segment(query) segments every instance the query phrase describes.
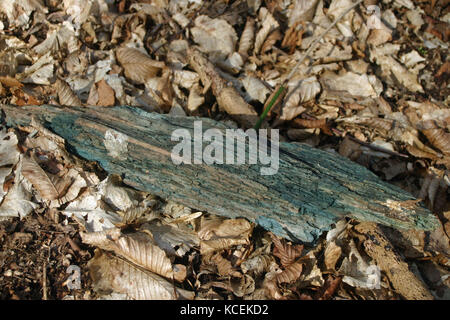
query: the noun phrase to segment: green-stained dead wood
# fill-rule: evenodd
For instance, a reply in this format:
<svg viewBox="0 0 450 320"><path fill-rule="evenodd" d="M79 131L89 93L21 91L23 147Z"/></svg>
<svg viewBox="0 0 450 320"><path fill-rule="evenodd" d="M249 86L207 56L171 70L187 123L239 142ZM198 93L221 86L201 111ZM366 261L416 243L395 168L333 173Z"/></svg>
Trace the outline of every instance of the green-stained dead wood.
<svg viewBox="0 0 450 320"><path fill-rule="evenodd" d="M133 107L121 106L108 108L94 107L58 107L49 105L20 107L2 105L6 122L9 126L28 125L33 118L66 140L69 147L83 158L97 162L109 173L120 174L126 183L134 187L209 213L229 217L244 217L279 235L296 241L313 242L335 222L345 216L364 221L372 221L397 228L416 229L433 229L439 224L437 218L421 205L415 205L413 196L399 188L383 181L367 169L339 155L296 143L280 143L279 169L277 174L264 176L260 174L261 165L193 164L174 165L170 156L172 149L178 142L170 140L174 129L187 128L192 136L194 121L202 120L203 129L217 128L224 132L228 127L224 124L207 118L177 117L147 112ZM111 154L105 144L106 132L123 134L126 140L126 148L121 154Z"/></svg>

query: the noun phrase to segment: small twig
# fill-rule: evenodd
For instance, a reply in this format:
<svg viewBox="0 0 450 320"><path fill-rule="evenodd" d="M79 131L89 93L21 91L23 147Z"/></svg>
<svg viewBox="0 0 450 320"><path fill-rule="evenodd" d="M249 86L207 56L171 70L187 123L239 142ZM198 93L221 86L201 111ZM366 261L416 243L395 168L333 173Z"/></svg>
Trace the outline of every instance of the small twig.
<svg viewBox="0 0 450 320"><path fill-rule="evenodd" d="M43 291L43 300L48 300L47 295L47 274L46 270L47 266L45 262L44 261L43 270L43 285L42 283Z"/></svg>
<svg viewBox="0 0 450 320"><path fill-rule="evenodd" d="M360 144L369 148L376 151L388 154L394 156L402 157L403 158L409 158L409 156L405 154L399 153L385 148L368 143L360 140L356 138L349 135L348 134L349 139Z"/></svg>
<svg viewBox="0 0 450 320"><path fill-rule="evenodd" d="M348 134L344 136L348 137L351 140L359 144L369 148L376 151L388 154L394 156L396 156L404 158L409 158L409 155L403 154L378 146L362 141ZM344 137L343 133L339 130L332 127L332 131L336 133L339 136Z"/></svg>
<svg viewBox="0 0 450 320"><path fill-rule="evenodd" d="M363 0L359 0L348 8L329 25L322 34L321 34L312 41L308 49L302 57L292 69L289 73L286 78L278 89L277 92L267 106L261 115L258 121L253 128L259 129L261 125L264 120L277 99L282 93L286 88L287 84L293 76L299 67L312 51L317 43L347 14L354 8L364 1Z"/></svg>

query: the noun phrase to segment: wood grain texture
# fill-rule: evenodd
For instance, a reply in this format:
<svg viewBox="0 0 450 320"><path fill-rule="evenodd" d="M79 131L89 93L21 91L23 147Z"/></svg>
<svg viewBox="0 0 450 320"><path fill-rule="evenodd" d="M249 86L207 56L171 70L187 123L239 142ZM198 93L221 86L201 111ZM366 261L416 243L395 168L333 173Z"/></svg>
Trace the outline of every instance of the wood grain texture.
<svg viewBox="0 0 450 320"><path fill-rule="evenodd" d="M345 216L364 221L376 222L397 228L431 230L439 224L437 218L421 205L411 205L412 196L399 188L383 181L367 169L339 155L296 143L280 143L279 171L275 175L264 176L260 174L260 165L203 165L187 164L175 165L170 158L171 149L179 142L171 141L171 134L177 128L187 128L192 134L194 121L202 120L203 130L210 128L227 129L225 124L210 119L193 117L173 117L144 111L133 107L121 106L109 108L95 107L58 107L50 105L18 107L1 105L7 124L13 126L29 124L32 118L65 139L71 151L88 160L97 161L107 172L120 174L126 183L140 190L144 190L165 198L174 200L192 208L227 217L244 217L281 236L296 241L313 242L335 222ZM108 130L125 135L127 140L127 152L120 157L111 155L105 145L105 134Z"/></svg>

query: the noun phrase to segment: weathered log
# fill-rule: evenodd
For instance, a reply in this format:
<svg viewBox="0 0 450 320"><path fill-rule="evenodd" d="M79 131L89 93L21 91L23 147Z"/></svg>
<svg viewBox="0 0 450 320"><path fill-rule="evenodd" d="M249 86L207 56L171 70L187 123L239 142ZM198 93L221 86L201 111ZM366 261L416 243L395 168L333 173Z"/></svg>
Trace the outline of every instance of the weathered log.
<svg viewBox="0 0 450 320"><path fill-rule="evenodd" d="M210 119L193 117L176 117L146 112L137 108L122 106L109 108L93 107L58 107L49 105L20 107L0 106L6 116L6 123L11 126L28 125L33 118L66 140L69 147L81 157L98 162L107 172L120 174L126 183L140 190L148 191L164 198L176 201L192 208L227 217L244 217L281 236L296 241L313 242L336 221L346 216L363 221L371 221L398 228L432 230L439 224L436 217L420 204L416 203L410 194L391 184L384 182L367 169L337 154L316 149L304 144L281 142L279 148L279 171L274 175L261 175L260 170L264 166L260 164L231 165L227 164L174 164L171 158L172 148L180 142L170 140L174 129L185 128L192 134L195 121L202 121L203 129L216 128L224 132L228 125ZM124 142L119 150L112 151L108 135L122 138ZM211 144L206 141L203 146Z"/></svg>

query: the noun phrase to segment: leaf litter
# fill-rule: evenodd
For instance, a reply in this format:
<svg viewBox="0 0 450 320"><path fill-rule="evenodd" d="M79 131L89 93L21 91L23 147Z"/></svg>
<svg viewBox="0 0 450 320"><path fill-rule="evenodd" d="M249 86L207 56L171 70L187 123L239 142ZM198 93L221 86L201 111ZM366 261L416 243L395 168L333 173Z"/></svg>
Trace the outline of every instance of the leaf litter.
<svg viewBox="0 0 450 320"><path fill-rule="evenodd" d="M98 106L131 105L144 110L186 116L202 116L233 123L242 128L250 128L286 79L286 93L278 97L262 126L278 128L285 140L302 142L340 154L368 168L384 179L422 199L443 224L433 232L395 230L352 220L341 220L315 245L289 243L242 219L224 219L127 187L118 176L110 176L95 164L80 159L66 151L64 141L36 123L28 127L0 129L0 269L1 297L8 299L342 299L449 299L450 177L448 59L448 7L444 1L389 1L378 3L381 19L363 4L346 13L353 2L348 0L236 1L116 1L94 0L85 5L80 1L7 1L0 3L0 103L23 105L56 104L68 106L93 105ZM81 267L83 289L69 290L66 269L71 263ZM110 150L119 156L127 151L118 149L117 137L112 137ZM315 47L310 48L326 28L330 28ZM334 26L335 19L345 12Z"/></svg>

